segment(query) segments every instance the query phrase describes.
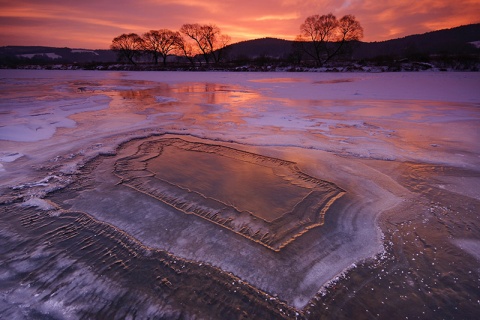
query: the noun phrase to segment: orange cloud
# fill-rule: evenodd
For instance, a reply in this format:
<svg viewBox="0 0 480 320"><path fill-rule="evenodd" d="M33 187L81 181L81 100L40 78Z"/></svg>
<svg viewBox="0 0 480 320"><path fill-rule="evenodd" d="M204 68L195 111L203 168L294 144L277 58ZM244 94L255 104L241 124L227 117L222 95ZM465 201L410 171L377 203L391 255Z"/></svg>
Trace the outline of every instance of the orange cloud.
<svg viewBox="0 0 480 320"><path fill-rule="evenodd" d="M112 39L122 33L129 32L142 33L152 29L167 28L177 31L183 23L213 23L219 26L223 32L231 36L233 42L267 36L288 39L294 39L299 32L299 27L306 17L313 14L326 14L331 12L340 17L346 14L354 14L364 27L365 41L378 41L466 24L479 22L480 1L476 0L453 1L449 0L427 0L423 1L403 0L262 0L213 0L209 1L199 0L84 0L80 1L66 0L26 0L20 1L0 0L0 45L36 45L69 46L91 48L108 48Z"/></svg>
<svg viewBox="0 0 480 320"><path fill-rule="evenodd" d="M279 20L281 21L286 20L291 20L298 19L299 17L299 15L294 13L292 14L274 15L268 15L255 18L253 19L256 21Z"/></svg>

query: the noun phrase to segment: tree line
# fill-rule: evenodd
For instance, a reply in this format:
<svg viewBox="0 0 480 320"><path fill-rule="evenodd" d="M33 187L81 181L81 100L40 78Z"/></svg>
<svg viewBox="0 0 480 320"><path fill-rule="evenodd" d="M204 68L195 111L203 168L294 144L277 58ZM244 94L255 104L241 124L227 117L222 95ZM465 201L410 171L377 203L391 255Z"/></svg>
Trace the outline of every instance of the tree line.
<svg viewBox="0 0 480 320"><path fill-rule="evenodd" d="M193 64L196 56L201 54L207 64L211 62L217 63L221 61L223 49L227 46L230 40L230 36L221 34L221 30L216 25L210 24L201 25L197 23L194 24L183 24L179 31L173 31L168 29L152 30L145 33L141 36L135 33L123 34L113 39L110 48L119 53L120 57L124 58L132 64L136 64L135 59L142 55L148 55L152 57L154 63L157 64L161 58L165 66L168 55L180 55L185 57Z"/></svg>
<svg viewBox="0 0 480 320"><path fill-rule="evenodd" d="M217 64L225 58L225 50L231 39L228 35L222 34L220 28L213 24L194 24L183 24L178 32L167 29L152 30L141 35L135 33L123 34L113 39L110 48L118 53L120 57L135 65L139 56L150 56L154 63L158 65L160 58L165 66L169 55L184 56L193 66L199 57L207 64L213 63ZM300 27L301 33L296 37L294 51L300 59L304 54L319 66L323 65L341 52L346 45L363 37L363 28L353 15L346 15L339 19L330 13L326 15L314 15L307 17Z"/></svg>

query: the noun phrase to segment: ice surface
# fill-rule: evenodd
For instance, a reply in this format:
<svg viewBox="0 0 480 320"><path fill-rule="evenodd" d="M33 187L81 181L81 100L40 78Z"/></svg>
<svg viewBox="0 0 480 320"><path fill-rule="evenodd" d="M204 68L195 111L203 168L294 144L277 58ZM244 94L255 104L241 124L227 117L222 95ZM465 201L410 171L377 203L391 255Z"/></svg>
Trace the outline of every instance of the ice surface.
<svg viewBox="0 0 480 320"><path fill-rule="evenodd" d="M480 96L478 89L480 73L354 73L350 74L290 73L237 73L45 71L0 70L0 199L5 206L19 201L27 208L45 211L63 209L85 212L133 237L147 247L165 250L179 257L213 265L286 302L299 310L305 308L320 289L353 265L385 251L377 221L385 213L404 203L416 203L411 196L414 191L429 189L417 176L408 177L416 183L406 187L400 178L402 164L460 168L466 172L443 176L435 181L439 188L467 197L478 199L478 193L467 189L478 185L478 175L470 175L480 167ZM346 191L322 226L308 231L279 252L274 252L195 216L179 215L174 208L130 191L112 172L116 161L133 153L129 146L135 147L151 136L155 139L164 138L184 139L193 143L207 143L295 163L302 172L331 182ZM39 309L70 311L57 297ZM477 249L478 239L454 242L469 253ZM58 195L55 203L43 199L46 195L68 185L68 195ZM19 259L14 273L34 267L33 263ZM209 164L224 165L202 154L203 171ZM214 175L206 187L212 191L221 178ZM195 168L190 168L174 178L186 180ZM85 165L98 155L106 155L94 166ZM22 287L15 290L19 297L31 293ZM5 230L4 237L16 242L16 237ZM12 296L6 304L16 304L20 298ZM177 160L188 162L189 154L182 154ZM171 163L164 166L170 170L182 170ZM266 172L256 170L251 182ZM290 205L289 199L282 199L285 207ZM32 305L41 304L40 299L33 299Z"/></svg>
<svg viewBox="0 0 480 320"><path fill-rule="evenodd" d="M181 212L195 215L273 250L278 251L312 228L323 225L325 214L332 204L343 195L344 191L328 181L324 181L301 172L295 163L223 146L206 143L192 142L176 138L167 138L142 142L131 155L115 160L114 173L122 179L121 183L135 190L169 205Z"/></svg>
<svg viewBox="0 0 480 320"><path fill-rule="evenodd" d="M442 158L446 161L458 163L463 161L457 155L441 151L461 143L468 150L475 147L478 130L475 125L478 103L476 84L478 75L474 73L431 73L357 74L345 76L340 74L289 74L280 82L278 74L210 73L96 73L80 72L74 73L75 80L50 85L48 77L68 77L71 72L39 71L5 71L1 91L7 94L2 102L3 113L0 126L0 139L14 141L33 141L50 137L58 127L74 127L83 113L90 118L83 124L82 131L89 125L97 135L139 128L152 128L178 132L187 130L191 134L260 145L295 145L366 157L420 161ZM30 82L31 77L43 78L36 85L41 93L53 87L55 94L50 96L40 93L36 97ZM108 112L84 113L109 107ZM409 141L401 147L395 145L399 141ZM120 78L115 84L105 78ZM441 146L432 151L432 144ZM449 90L437 90L440 85ZM427 122L429 131L424 134Z"/></svg>

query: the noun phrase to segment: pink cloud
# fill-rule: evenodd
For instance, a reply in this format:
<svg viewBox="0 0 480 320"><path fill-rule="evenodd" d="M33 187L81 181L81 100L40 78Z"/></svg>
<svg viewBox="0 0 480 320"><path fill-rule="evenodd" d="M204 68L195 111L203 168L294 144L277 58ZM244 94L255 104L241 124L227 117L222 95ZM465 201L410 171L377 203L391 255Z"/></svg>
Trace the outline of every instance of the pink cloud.
<svg viewBox="0 0 480 320"><path fill-rule="evenodd" d="M398 37L466 24L479 22L480 2L476 0L450 1L442 0L409 1L401 0L346 0L342 1L324 0L272 0L260 1L245 0L241 1L233 0L146 0L141 1L127 0L122 1L108 0L45 0L41 1L31 0L20 1L0 0L0 45L42 45L99 48L108 48L112 38L126 32L142 33L152 29L168 28L177 31L183 23L213 23L219 26L224 33L231 35L233 42L268 36L289 39L293 39L299 32L299 27L308 15L333 13L339 17L348 14L354 14L364 27L365 41L380 41Z"/></svg>

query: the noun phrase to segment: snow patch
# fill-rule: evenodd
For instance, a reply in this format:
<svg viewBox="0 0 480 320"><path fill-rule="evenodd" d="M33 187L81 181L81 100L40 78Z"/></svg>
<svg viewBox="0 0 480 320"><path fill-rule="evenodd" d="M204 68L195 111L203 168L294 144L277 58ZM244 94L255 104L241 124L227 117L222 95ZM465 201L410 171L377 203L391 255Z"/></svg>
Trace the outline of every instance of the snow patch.
<svg viewBox="0 0 480 320"><path fill-rule="evenodd" d="M42 210L47 211L51 210L58 209L56 205L50 201L38 198L32 198L22 203L22 206L27 207L35 207Z"/></svg>
<svg viewBox="0 0 480 320"><path fill-rule="evenodd" d="M155 96L155 101L162 104L178 102L178 100L174 98L170 97L159 96Z"/></svg>
<svg viewBox="0 0 480 320"><path fill-rule="evenodd" d="M96 56L100 55L96 52L92 50L86 50L78 49L74 49L70 51L73 53L90 53L94 55L98 55Z"/></svg>
<svg viewBox="0 0 480 320"><path fill-rule="evenodd" d="M63 57L61 56L56 54L52 52L53 53L42 53L24 54L20 54L16 56L21 57L31 59L36 56L40 56L47 57L51 59L60 59Z"/></svg>
<svg viewBox="0 0 480 320"><path fill-rule="evenodd" d="M475 41L471 42L468 42L477 48L480 48L480 41Z"/></svg>
<svg viewBox="0 0 480 320"><path fill-rule="evenodd" d="M38 187L44 187L49 186L51 182L58 181L62 181L61 178L55 175L50 175L36 182L24 184L17 186L11 188L14 190L22 190L27 188Z"/></svg>
<svg viewBox="0 0 480 320"><path fill-rule="evenodd" d="M16 153L18 152L10 153L0 152L0 162L12 162L23 156L25 156L21 153Z"/></svg>
<svg viewBox="0 0 480 320"><path fill-rule="evenodd" d="M44 104L40 102L40 106L33 105L28 107L16 106L14 112L4 115L0 120L0 140L6 140L24 142L31 142L48 139L52 137L58 128L75 128L76 122L68 118L70 115L91 111L97 111L107 108L111 98L105 95L96 95L85 99L73 99L64 101L52 102L48 104ZM35 107L42 108L42 113L33 112Z"/></svg>
<svg viewBox="0 0 480 320"><path fill-rule="evenodd" d="M465 251L476 258L476 259L480 261L480 240L474 239L455 239L451 241L459 248Z"/></svg>

